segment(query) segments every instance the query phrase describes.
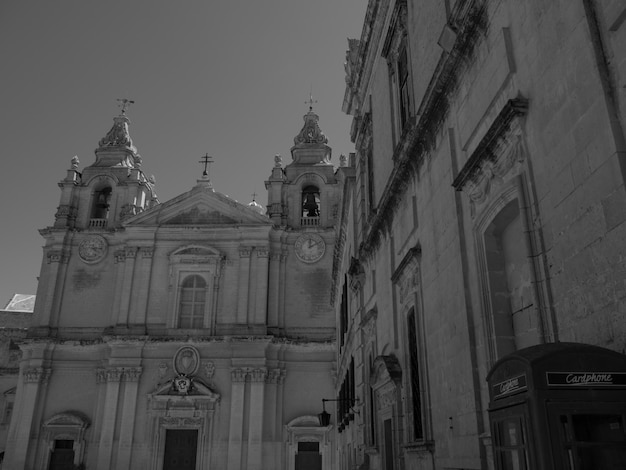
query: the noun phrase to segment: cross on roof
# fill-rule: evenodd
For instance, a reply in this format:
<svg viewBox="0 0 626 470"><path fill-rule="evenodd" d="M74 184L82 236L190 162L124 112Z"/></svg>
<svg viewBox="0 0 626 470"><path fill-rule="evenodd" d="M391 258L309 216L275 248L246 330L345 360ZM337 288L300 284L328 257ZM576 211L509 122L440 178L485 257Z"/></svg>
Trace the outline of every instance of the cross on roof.
<svg viewBox="0 0 626 470"><path fill-rule="evenodd" d="M305 101L305 105L307 102L309 105L309 111L312 111L313 108L312 107L313 103L317 103L317 100L314 100L313 97L312 93L312 89L311 89L308 101Z"/></svg>
<svg viewBox="0 0 626 470"><path fill-rule="evenodd" d="M126 110L130 107L130 105L135 103L135 101L124 98L122 99L118 99L116 100L120 103L119 105L122 109L121 113L124 114L125 114Z"/></svg>
<svg viewBox="0 0 626 470"><path fill-rule="evenodd" d="M213 158L206 153L199 162L200 163L204 163L204 166L203 177L208 177L208 173L207 168L212 162L213 164Z"/></svg>

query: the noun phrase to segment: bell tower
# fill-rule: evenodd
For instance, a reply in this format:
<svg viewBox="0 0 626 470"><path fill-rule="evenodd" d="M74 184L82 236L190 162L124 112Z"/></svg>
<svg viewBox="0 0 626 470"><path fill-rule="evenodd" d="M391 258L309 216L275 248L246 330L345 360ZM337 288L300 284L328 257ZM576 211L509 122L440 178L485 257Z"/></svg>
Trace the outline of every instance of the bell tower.
<svg viewBox="0 0 626 470"><path fill-rule="evenodd" d="M265 183L268 194L268 215L274 224L276 236L273 248L277 262L269 267L276 270L274 287L268 306L268 332L289 337L329 340L334 337L335 325L334 312L330 303L330 295L332 280L333 255L336 243L336 229L338 206L341 198L342 184L331 161L332 152L327 138L319 127L319 118L310 105L308 113L304 115L304 125L294 139L294 144L291 148L292 161L284 167L282 158L277 154L271 175Z"/></svg>
<svg viewBox="0 0 626 470"><path fill-rule="evenodd" d="M153 177L147 178L141 169L142 159L133 143L129 133L129 120L125 113L128 100L122 100L124 104L121 114L115 117L113 126L99 142L99 146L95 151L96 161L80 173L78 157L74 157L65 179L60 182L61 192L61 199L55 218L54 229L67 228L81 230L111 230L119 227L125 219L145 210L157 202L154 186L155 182Z"/></svg>
<svg viewBox="0 0 626 470"><path fill-rule="evenodd" d="M310 106L309 111L304 117L304 126L294 139L294 145L291 149L292 162L282 168L282 159L278 154L275 158L275 165L269 180L265 182L268 192L268 214L275 224L288 227L295 230L328 228L334 226L340 195L334 169L331 160L332 149L327 145L328 139L321 130L319 124L319 117Z"/></svg>

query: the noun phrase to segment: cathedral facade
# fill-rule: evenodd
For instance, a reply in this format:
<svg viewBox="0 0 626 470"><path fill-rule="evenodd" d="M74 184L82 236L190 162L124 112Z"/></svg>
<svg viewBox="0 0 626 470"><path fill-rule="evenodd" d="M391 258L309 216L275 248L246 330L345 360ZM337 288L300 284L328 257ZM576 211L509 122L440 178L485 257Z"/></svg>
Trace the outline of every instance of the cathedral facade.
<svg viewBox="0 0 626 470"><path fill-rule="evenodd" d="M22 357L2 468L19 469L231 469L332 468L331 426L320 427L317 417L323 398L334 395L335 321L330 301L331 269L335 243L335 219L341 192L341 170L331 165L331 150L318 124L318 116L310 109L291 150L292 161L285 165L277 155L268 182L268 212L255 204L243 205L215 191L206 173L189 191L161 204L156 197L154 181L142 170L142 159L129 136L129 119L123 110L99 145L92 164L81 169L76 158L60 184L60 201L53 225L40 231L46 242L32 323L21 343Z"/></svg>

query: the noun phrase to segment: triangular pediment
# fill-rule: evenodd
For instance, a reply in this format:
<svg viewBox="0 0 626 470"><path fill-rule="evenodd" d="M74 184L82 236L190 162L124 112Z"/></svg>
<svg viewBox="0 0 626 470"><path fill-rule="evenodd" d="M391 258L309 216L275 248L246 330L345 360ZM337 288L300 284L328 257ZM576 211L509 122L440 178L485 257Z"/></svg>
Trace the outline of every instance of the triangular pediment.
<svg viewBox="0 0 626 470"><path fill-rule="evenodd" d="M207 188L197 186L190 191L152 208L127 220L124 225L128 227L137 226L213 226L236 225L271 225L270 219L245 205L241 204L225 195Z"/></svg>

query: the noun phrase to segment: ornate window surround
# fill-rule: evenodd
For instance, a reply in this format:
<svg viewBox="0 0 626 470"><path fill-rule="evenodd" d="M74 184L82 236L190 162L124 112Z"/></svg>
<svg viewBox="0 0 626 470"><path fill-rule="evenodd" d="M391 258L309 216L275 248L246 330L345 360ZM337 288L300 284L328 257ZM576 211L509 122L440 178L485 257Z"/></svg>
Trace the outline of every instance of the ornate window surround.
<svg viewBox="0 0 626 470"><path fill-rule="evenodd" d="M43 423L43 440L48 452L41 452L41 460L37 468L48 468L50 459L55 446L55 441L61 439L74 441L74 465L79 466L83 461L86 443L85 440L85 434L86 430L90 425L88 418L78 411L68 411L54 415Z"/></svg>
<svg viewBox="0 0 626 470"><path fill-rule="evenodd" d="M496 362L498 358L489 284L484 237L487 228L507 205L517 199L519 206L523 229L526 235L531 275L535 289L533 294L538 317L539 342L543 342L555 335L555 323L550 314L552 310L549 292L549 288L546 283L548 278L545 260L537 254L543 252L540 219L530 186L532 185L532 173L525 141L523 125L528 106L528 101L521 95L506 102L477 146L459 172L452 185L458 191L463 191L468 196L473 227L477 265L483 315L483 327L485 332L488 368ZM535 221L535 225L530 228L530 221Z"/></svg>
<svg viewBox="0 0 626 470"><path fill-rule="evenodd" d="M394 458L396 462L400 459L401 453L401 444L404 440L401 422L403 412L402 407L402 370L396 357L392 355L380 355L375 358L372 373L370 379L370 383L374 390L374 394L376 401L376 407L378 426L378 433L377 442L381 443L380 448L384 447L384 421L391 419L393 436Z"/></svg>
<svg viewBox="0 0 626 470"><path fill-rule="evenodd" d="M333 425L329 425L325 427L320 427L318 417L309 415L304 415L294 419L285 425L285 430L287 437L287 469L295 469L295 457L297 453L299 442L319 442L319 451L322 456L322 470L332 470L332 451L330 435Z"/></svg>
<svg viewBox="0 0 626 470"><path fill-rule="evenodd" d="M390 24L382 49L382 56L387 59L389 70L389 80L392 114L393 118L392 133L394 144L398 143L406 128L411 121L410 117L414 114L412 69L411 65L409 43L407 39L407 0L398 0L391 15ZM399 81L401 69L400 62L403 56L406 61L406 90L406 97L402 96L402 85ZM405 108L406 116L402 116L403 103Z"/></svg>
<svg viewBox="0 0 626 470"><path fill-rule="evenodd" d="M205 281L206 287L205 309L204 314L203 328L215 332L215 314L217 307L218 291L224 257L217 250L210 247L198 245L189 245L177 249L170 254L169 312L172 312L167 323L168 328L180 330L179 326L179 318L180 298L182 285L186 278L193 275L198 275Z"/></svg>
<svg viewBox="0 0 626 470"><path fill-rule="evenodd" d="M414 313L415 319L418 367L419 374L421 415L422 438L415 438L413 427L413 407L409 405L413 399L411 381L410 353L409 349L410 345L408 331L403 335L404 352L404 360L407 370L402 379L403 388L407 406L404 414L405 418L404 427L407 431L405 435L405 447L410 451L432 451L432 423L430 413L430 401L426 355L426 341L424 335L420 272L421 248L420 243L409 249L391 278L392 282L398 289L398 298L401 310L401 316L403 324L407 324L410 313Z"/></svg>

